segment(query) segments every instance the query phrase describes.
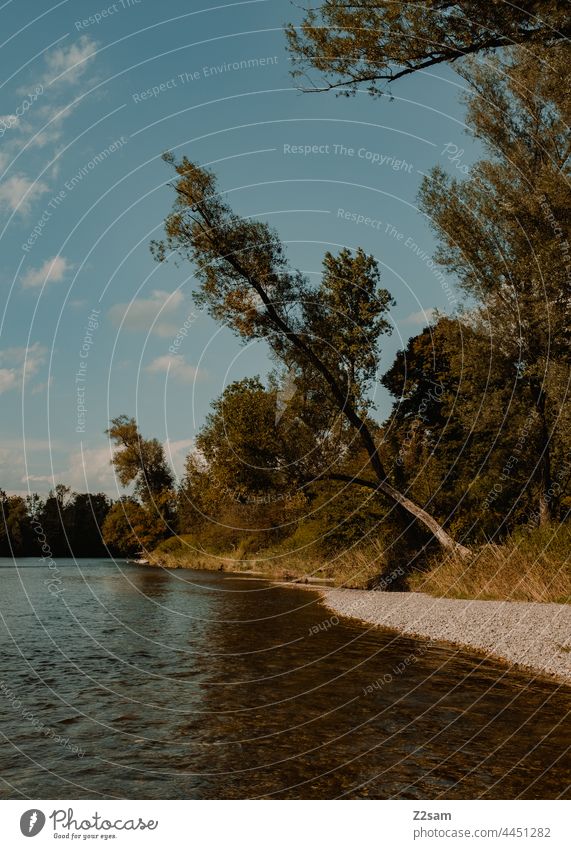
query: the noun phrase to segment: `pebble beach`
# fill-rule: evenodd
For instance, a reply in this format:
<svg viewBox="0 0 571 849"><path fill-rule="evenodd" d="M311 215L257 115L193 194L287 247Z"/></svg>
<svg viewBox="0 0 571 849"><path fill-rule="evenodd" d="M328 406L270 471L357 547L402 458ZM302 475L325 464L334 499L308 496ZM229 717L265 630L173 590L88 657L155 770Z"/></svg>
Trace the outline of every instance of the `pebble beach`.
<svg viewBox="0 0 571 849"><path fill-rule="evenodd" d="M435 598L421 593L378 592L328 588L320 590L325 605L339 616L356 618L368 624L383 627L414 637L440 641L475 650L504 661L510 665L554 677L571 685L571 606L562 604L471 600Z"/></svg>

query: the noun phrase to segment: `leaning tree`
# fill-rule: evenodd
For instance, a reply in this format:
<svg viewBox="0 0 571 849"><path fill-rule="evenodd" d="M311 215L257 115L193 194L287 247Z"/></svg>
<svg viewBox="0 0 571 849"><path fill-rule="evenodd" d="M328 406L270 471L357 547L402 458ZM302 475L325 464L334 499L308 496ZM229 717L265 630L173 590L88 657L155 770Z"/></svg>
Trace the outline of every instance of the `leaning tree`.
<svg viewBox="0 0 571 849"><path fill-rule="evenodd" d="M388 311L393 302L389 293L379 286L379 271L376 261L360 250L353 254L345 249L336 257L326 253L320 287L312 287L304 275L289 268L279 236L267 224L237 216L219 195L215 175L184 158L177 163L171 154L165 154L165 159L176 171L174 208L165 223L166 239L152 242L151 248L156 259L163 262L171 253L194 264L200 286L195 298L214 318L227 324L244 340L264 339L277 360L287 368L294 370L303 384L303 390L321 394L324 404L340 413L366 451L369 471L374 479L360 478L347 480L377 490L384 494L409 521L422 523L445 548L467 553L428 512L394 487L383 466L367 412L369 388L378 368L380 356L380 339L389 329Z"/></svg>

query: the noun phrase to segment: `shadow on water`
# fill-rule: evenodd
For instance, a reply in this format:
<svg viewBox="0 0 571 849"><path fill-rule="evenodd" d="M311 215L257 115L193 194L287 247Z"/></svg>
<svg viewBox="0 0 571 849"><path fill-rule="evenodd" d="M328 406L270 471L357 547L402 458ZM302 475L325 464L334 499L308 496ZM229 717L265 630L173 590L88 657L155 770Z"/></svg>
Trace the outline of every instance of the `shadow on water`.
<svg viewBox="0 0 571 849"><path fill-rule="evenodd" d="M3 797L70 798L108 797L141 798L542 798L569 797L571 688L509 670L500 663L338 619L321 605L317 593L207 572L169 572L108 561L61 561L65 591L59 600L46 592L40 567L2 570L0 641L2 656L0 719L5 738L0 753Z"/></svg>

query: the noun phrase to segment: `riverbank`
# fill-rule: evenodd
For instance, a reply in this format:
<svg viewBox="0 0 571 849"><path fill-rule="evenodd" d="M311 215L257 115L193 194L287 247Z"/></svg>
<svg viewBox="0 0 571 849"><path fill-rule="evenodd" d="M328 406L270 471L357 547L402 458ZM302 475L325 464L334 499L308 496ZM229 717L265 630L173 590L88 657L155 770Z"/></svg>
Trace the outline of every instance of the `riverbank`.
<svg viewBox="0 0 571 849"><path fill-rule="evenodd" d="M301 550L290 550L283 544L261 550L252 547L252 540L245 537L233 551L208 551L191 535L174 536L160 544L154 552L146 555L150 564L167 568L190 568L250 574L274 580L316 582L345 589L411 591L439 598L563 604L571 604L571 522L547 528L521 529L499 545L488 544L475 547L468 559L453 553L438 551L414 559L414 569L402 551L399 557L379 539L328 555L310 544Z"/></svg>
<svg viewBox="0 0 571 849"><path fill-rule="evenodd" d="M474 650L512 665L532 672L552 676L571 685L571 606L564 604L503 601L488 601L438 598L415 592L375 592L339 589L319 589L324 605L337 615L358 619L364 623L389 629L408 636L439 641Z"/></svg>
<svg viewBox="0 0 571 849"><path fill-rule="evenodd" d="M189 568L221 571L273 581L277 584L294 588L302 587L318 592L326 606L337 615L357 619L366 624L382 627L412 637L437 641L476 651L514 666L571 684L571 605L554 602L438 597L421 592L374 591L362 589L370 580L371 573L376 567L362 553L354 553L350 562L341 571L338 560L333 572L320 564L311 564L300 558L271 561L267 559L241 561L205 555L160 552L151 557L151 564L168 568ZM375 581L378 588L394 586L400 575L396 572L387 574L384 582ZM356 588L346 588L350 580ZM511 593L518 588L512 583Z"/></svg>

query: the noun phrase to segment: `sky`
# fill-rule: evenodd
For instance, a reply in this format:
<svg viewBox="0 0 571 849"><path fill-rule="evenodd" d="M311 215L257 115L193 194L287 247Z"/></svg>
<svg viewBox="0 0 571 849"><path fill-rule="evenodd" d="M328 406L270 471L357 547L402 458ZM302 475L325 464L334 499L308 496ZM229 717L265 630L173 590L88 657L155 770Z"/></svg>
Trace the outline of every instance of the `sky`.
<svg viewBox="0 0 571 849"><path fill-rule="evenodd" d="M351 98L299 92L292 78L282 25L300 20L300 8L283 0L250 0L227 4L196 0L120 0L109 5L95 0L9 0L0 5L0 232L2 261L0 265L0 488L12 493L45 492L62 481L75 490L123 494L110 465L111 450L105 431L111 418L124 413L136 418L144 437L158 436L177 475L214 398L234 379L266 373L271 366L263 341L245 346L193 304L193 267L153 261L148 243L159 237L173 201L170 172L160 157L167 149L212 169L235 212L271 223L282 237L292 264L318 281L324 252L363 246L381 265L382 282L398 301L390 316L395 330L383 346L382 371L389 368L395 353L428 322L434 309L451 313L461 300L452 277L441 275L431 258L436 245L428 222L416 207L421 177L437 164L456 176L467 173L478 153L463 124L462 81L448 67L416 75L394 85L391 98L373 99L363 91ZM391 400L378 382L373 389L379 419L389 412Z"/></svg>

